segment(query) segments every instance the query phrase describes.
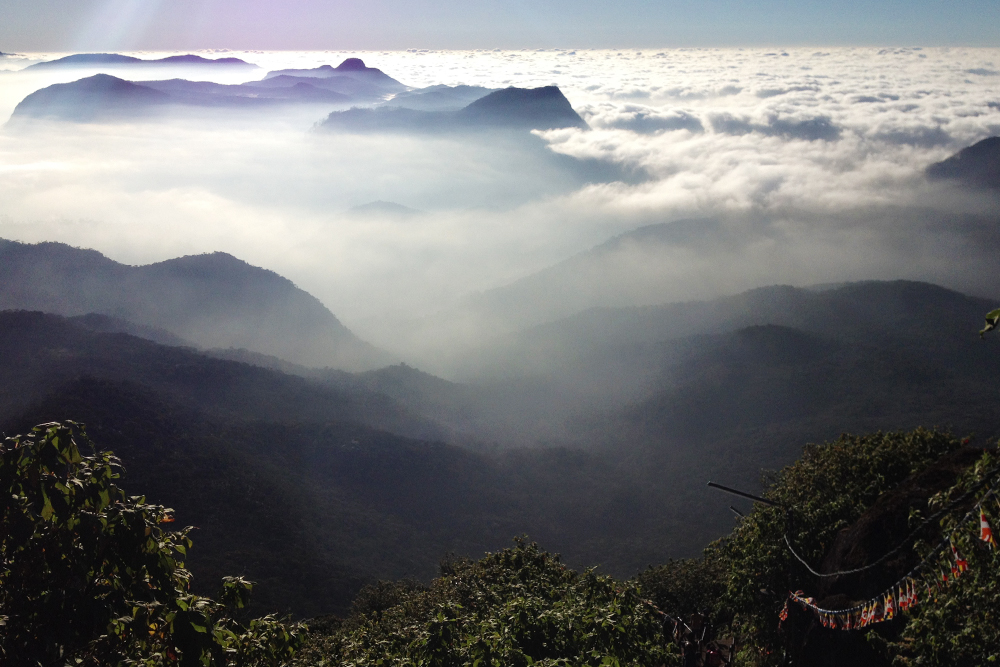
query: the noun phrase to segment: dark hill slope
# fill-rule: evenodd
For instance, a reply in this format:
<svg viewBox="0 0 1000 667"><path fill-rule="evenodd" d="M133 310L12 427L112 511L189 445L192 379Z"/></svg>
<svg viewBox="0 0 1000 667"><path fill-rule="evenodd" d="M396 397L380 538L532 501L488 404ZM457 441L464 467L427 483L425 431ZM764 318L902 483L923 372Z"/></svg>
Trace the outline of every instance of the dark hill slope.
<svg viewBox="0 0 1000 667"><path fill-rule="evenodd" d="M100 333L85 328L86 320L78 325L59 316L27 311L0 311L0 418L9 418L45 396L47 391L80 377L133 382L169 398L173 402L227 419L296 422L352 421L416 437L438 437L443 431L431 422L411 414L387 396L358 387L340 389L252 365L209 357L189 348L164 346L123 333Z"/></svg>
<svg viewBox="0 0 1000 667"><path fill-rule="evenodd" d="M106 74L98 74L72 83L54 84L29 94L15 108L11 118L51 118L84 122L146 116L170 102L169 94Z"/></svg>
<svg viewBox="0 0 1000 667"><path fill-rule="evenodd" d="M85 424L89 435L100 449L110 449L122 459L126 472L120 484L130 493L145 496L149 502L171 506L180 525L194 525L195 546L186 563L194 575L194 591L214 596L223 576L241 574L260 584L254 589L254 611L277 611L308 615L344 610L357 590L373 576L373 572L346 563L343 555L324 547L311 519L316 503L302 491L295 474L243 449L243 442L223 425L191 409L167 401L147 389L130 383L81 378L59 388L16 420L0 422L6 433L24 432L34 424L71 418ZM271 443L276 450L282 442Z"/></svg>
<svg viewBox="0 0 1000 667"><path fill-rule="evenodd" d="M574 110L559 88L555 86L547 86L531 89L511 87L493 92L473 102L458 112L457 117L460 122L472 125L507 126L534 129L547 129L569 127L587 128L587 124Z"/></svg>
<svg viewBox="0 0 1000 667"><path fill-rule="evenodd" d="M975 342L969 338L986 312L997 306L994 302L969 296L931 284L909 281L870 281L823 288L799 288L788 286L774 286L755 289L736 295L712 300L637 307L591 309L556 322L535 327L509 337L506 348L496 354L506 361L515 349L523 367L530 368L558 360L571 360L630 345L645 345L693 335L722 333L750 326L772 324L796 328L825 335L871 341L891 341L893 345L930 346L937 353L949 355L960 349L971 353Z"/></svg>
<svg viewBox="0 0 1000 667"><path fill-rule="evenodd" d="M302 615L344 610L359 583L379 578L430 577L439 559L448 552L472 556L503 546L511 536L527 532L565 551L576 562L597 562L617 533L606 533L613 524L599 509L629 483L609 461L596 456L553 449L495 458L435 441L400 437L370 424L413 435L433 435L435 426L411 417L385 396L358 388L343 390L246 364L207 357L189 349L163 346L125 334L93 332L79 322L36 312L0 312L0 430L13 434L45 421L72 419L85 423L98 445L117 451L129 471L125 487L176 509L180 523L199 526L191 564L202 590L213 590L220 574L242 573L262 583L261 609L290 609Z"/></svg>
<svg viewBox="0 0 1000 667"><path fill-rule="evenodd" d="M356 371L387 364L388 356L354 336L321 302L276 273L255 267L224 253L183 257L145 266L127 266L113 261L94 251L78 249L59 243L24 244L0 240L0 309L40 310L65 315L104 314L166 331L205 348L244 348L310 366L332 366Z"/></svg>
<svg viewBox="0 0 1000 667"><path fill-rule="evenodd" d="M933 179L953 179L972 186L996 189L1000 188L1000 137L993 136L980 141L960 151L951 157L928 167L927 176Z"/></svg>
<svg viewBox="0 0 1000 667"><path fill-rule="evenodd" d="M777 469L797 457L804 443L830 441L840 434L912 429L919 426L947 428L957 435L976 434L978 444L994 441L1000 434L1000 388L995 379L1000 373L1000 346L982 341L970 330L967 342L946 355L933 345L896 343L886 335L879 340L848 339L772 325L754 326L729 333L695 337L663 345L655 362L659 375L650 396L608 418L603 428L604 447L630 459L621 465L634 467L636 487L651 488L660 498L658 513L682 523L686 517L674 514L677 507L702 508L690 531L708 542L731 520L722 501L711 508L703 486L708 479L748 490L757 487L761 469Z"/></svg>
<svg viewBox="0 0 1000 667"><path fill-rule="evenodd" d="M461 449L437 443L410 440L345 421L309 424L235 420L190 409L134 383L82 378L65 385L16 420L5 423L6 432L22 432L35 423L71 417L86 424L93 441L121 456L127 472L123 485L128 490L174 508L180 525L196 525L195 546L188 560L199 591L214 592L222 575L241 574L260 584L255 590L258 611L290 611L303 616L345 611L360 585L381 578L430 577L439 558L449 552L474 554L501 546L518 528L508 520L497 522L492 516L510 516L510 503L497 502L504 497L485 460Z"/></svg>

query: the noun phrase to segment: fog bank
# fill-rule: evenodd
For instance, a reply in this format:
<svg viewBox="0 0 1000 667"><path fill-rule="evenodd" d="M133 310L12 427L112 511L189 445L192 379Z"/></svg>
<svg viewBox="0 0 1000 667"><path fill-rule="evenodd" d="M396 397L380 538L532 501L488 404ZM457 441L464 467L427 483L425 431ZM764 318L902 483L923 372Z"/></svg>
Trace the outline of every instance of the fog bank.
<svg viewBox="0 0 1000 667"><path fill-rule="evenodd" d="M686 49L659 51L331 52L201 54L238 57L261 67L249 73L171 72L230 84L259 79L272 69L313 67L357 56L412 88L441 84L494 88L557 85L592 129L446 136L321 133L313 127L333 108L300 104L262 112L194 110L148 122L80 124L41 121L0 131L0 237L22 241L54 240L97 249L118 261L139 265L186 254L223 251L288 277L318 298L354 332L416 364L444 372L446 350L494 332L526 326L593 305L658 303L710 297L777 282L797 285L874 278L922 279L981 294L1000 288L989 267L996 252L997 197L925 180L925 167L1000 129L1000 49L877 49L793 50ZM528 277L643 225L702 219L719 221L717 228L691 226L685 237L650 245L633 239L587 281L604 286L574 291L571 277L559 287ZM21 67L58 54L31 54L25 58L0 58L0 115L4 121L23 96L46 85L73 80L94 72L31 72ZM519 291L517 308L534 315L482 324L473 307L491 291L527 278L533 287ZM350 210L379 200L417 210L401 216L389 209ZM150 79L150 72L108 72L132 80ZM561 289L575 300L553 297Z"/></svg>

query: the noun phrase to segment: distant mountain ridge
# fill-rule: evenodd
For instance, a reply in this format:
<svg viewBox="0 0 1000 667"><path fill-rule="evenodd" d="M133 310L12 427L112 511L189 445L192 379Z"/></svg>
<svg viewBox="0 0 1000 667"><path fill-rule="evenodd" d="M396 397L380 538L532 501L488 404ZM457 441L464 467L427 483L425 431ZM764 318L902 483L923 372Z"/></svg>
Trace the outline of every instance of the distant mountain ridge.
<svg viewBox="0 0 1000 667"><path fill-rule="evenodd" d="M51 85L29 94L14 109L12 120L27 118L45 118L78 122L131 119L151 116L171 105L184 106L240 108L259 108L292 103L322 103L345 105L353 100L346 94L300 82L293 82L283 86L259 88L250 84L228 85L177 79L136 83L101 73L69 83Z"/></svg>
<svg viewBox="0 0 1000 667"><path fill-rule="evenodd" d="M104 65L142 67L171 66L203 66L254 69L258 66L234 57L226 57L215 59L211 59L192 54L179 55L149 60L120 54L106 53L91 53L89 54L74 54L57 59L34 64L25 69L43 69L87 67L91 67Z"/></svg>
<svg viewBox="0 0 1000 667"><path fill-rule="evenodd" d="M487 368L527 369L573 363L577 359L606 354L612 349L651 345L692 336L721 334L752 326L779 325L828 336L876 341L888 335L898 336L901 341L918 339L961 340L974 329L983 315L997 305L988 300L971 297L936 285L911 281L868 281L815 289L779 285L753 289L736 295L709 300L643 306L591 308L568 317L513 333L491 352L496 356L485 364ZM935 322L940 331L925 331L912 327L912 321Z"/></svg>
<svg viewBox="0 0 1000 667"><path fill-rule="evenodd" d="M405 131L418 132L445 132L496 129L539 130L571 127L588 128L587 124L576 112L557 86L548 86L534 89L508 88L492 92L455 111L435 111L394 106L391 100L384 106L376 108L356 108L331 113L320 125L322 129L355 132Z"/></svg>
<svg viewBox="0 0 1000 667"><path fill-rule="evenodd" d="M393 107L399 107L421 111L455 111L497 90L495 89L464 85L451 86L443 85L435 85L429 87L401 92L384 102L382 106Z"/></svg>
<svg viewBox="0 0 1000 667"><path fill-rule="evenodd" d="M95 251L79 249L57 243L26 244L0 240L0 309L40 310L63 315L105 314L144 326L165 330L195 345L207 348L245 348L308 366L330 366L352 370L366 370L391 363L391 357L354 336L321 302L274 272L252 266L226 253L188 256L144 266L127 266L109 259Z"/></svg>
<svg viewBox="0 0 1000 667"><path fill-rule="evenodd" d="M348 58L335 68L328 64L310 69L290 69L270 71L265 76L262 83L277 77L285 77L321 79L330 79L343 78L352 79L378 88L384 93L395 93L405 91L408 87L384 73L380 69L368 67L360 58Z"/></svg>
<svg viewBox="0 0 1000 667"><path fill-rule="evenodd" d="M375 68L367 68L360 59L347 59L336 68L326 65L310 70L285 70L268 73L264 79L237 84L223 84L178 78L152 81L129 81L104 72L68 83L54 84L30 93L15 108L11 119L42 118L79 122L147 118L174 107L208 107L242 109L272 108L277 105L298 104L324 104L327 108L344 108L351 104L370 104L382 102L396 94L406 92L409 88ZM205 67L213 65L229 67L257 67L235 58L212 60L193 55L175 56L151 61L115 54L80 54L34 65L53 68L148 67Z"/></svg>

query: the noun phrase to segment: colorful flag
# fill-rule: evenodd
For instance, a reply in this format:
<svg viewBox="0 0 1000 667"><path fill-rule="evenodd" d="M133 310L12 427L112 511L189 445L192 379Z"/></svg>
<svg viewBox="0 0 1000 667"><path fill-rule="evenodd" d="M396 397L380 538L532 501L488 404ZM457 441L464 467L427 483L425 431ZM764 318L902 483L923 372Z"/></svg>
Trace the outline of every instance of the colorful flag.
<svg viewBox="0 0 1000 667"><path fill-rule="evenodd" d="M995 543L990 524L988 522L984 511L980 508L980 527L981 531L980 536L981 541L986 542L992 549L995 545Z"/></svg>
<svg viewBox="0 0 1000 667"><path fill-rule="evenodd" d="M954 576L964 572L969 568L966 560L962 558L954 544L951 544L951 548L954 556L954 563L952 567Z"/></svg>

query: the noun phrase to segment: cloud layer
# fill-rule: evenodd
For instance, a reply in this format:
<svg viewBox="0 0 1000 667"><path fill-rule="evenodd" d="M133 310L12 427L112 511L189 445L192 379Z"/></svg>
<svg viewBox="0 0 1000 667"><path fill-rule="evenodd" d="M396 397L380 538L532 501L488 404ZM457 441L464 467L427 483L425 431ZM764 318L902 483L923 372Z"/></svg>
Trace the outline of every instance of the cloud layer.
<svg viewBox="0 0 1000 667"><path fill-rule="evenodd" d="M956 49L725 50L697 49L662 51L549 51L228 53L270 69L317 66L356 55L410 86L469 84L487 87L558 85L593 129L554 130L516 139L337 135L312 131L324 110L304 107L267 115L197 115L164 122L117 125L44 125L0 132L0 237L29 241L56 240L97 249L123 262L144 263L182 254L224 250L290 277L318 297L359 333L389 347L398 337L400 322L446 310L467 295L511 282L640 225L709 216L728 220L725 243L705 242L639 261L654 265L658 287L629 297L652 302L700 297L759 285L895 277L921 278L985 292L997 286L984 268L996 247L981 223L960 223L960 216L997 216L996 199L925 182L925 167L1000 129L1000 50ZM0 114L7 115L25 94L50 83L86 75L0 72ZM349 209L379 199L422 210L417 216L352 215ZM29 60L0 60L0 68L17 69Z"/></svg>

